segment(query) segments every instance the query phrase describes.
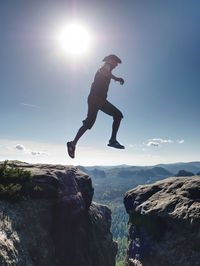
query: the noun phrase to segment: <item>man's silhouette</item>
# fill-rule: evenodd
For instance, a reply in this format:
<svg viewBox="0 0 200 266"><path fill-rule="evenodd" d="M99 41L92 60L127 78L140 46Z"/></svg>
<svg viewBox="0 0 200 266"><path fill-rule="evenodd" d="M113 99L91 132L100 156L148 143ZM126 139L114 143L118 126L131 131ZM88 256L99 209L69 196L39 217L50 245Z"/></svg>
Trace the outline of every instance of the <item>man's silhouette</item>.
<svg viewBox="0 0 200 266"><path fill-rule="evenodd" d="M111 79L118 81L122 86L124 83L124 79L116 77L112 74L112 70L122 61L115 55L110 55L103 58L104 65L96 72L94 80L91 87L90 93L88 97L88 109L87 118L83 121L83 125L78 131L73 141L67 142L68 153L71 158L75 158L75 151L76 145L81 136L89 129L91 129L94 124L99 110L100 110L109 115L113 117L112 132L111 137L109 141L108 146L120 149L124 149L125 147L119 143L116 139L117 134L120 124L121 120L123 117L122 113L113 105L107 101L107 94L109 86Z"/></svg>

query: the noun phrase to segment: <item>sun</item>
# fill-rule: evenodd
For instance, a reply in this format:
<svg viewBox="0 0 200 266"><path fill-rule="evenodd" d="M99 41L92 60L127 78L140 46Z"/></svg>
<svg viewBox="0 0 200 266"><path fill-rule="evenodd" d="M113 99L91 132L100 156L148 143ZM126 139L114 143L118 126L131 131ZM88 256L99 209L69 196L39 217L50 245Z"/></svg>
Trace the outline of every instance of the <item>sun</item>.
<svg viewBox="0 0 200 266"><path fill-rule="evenodd" d="M64 27L58 35L58 41L61 48L69 55L77 57L78 56L82 56L88 53L90 50L92 42L92 38L91 34L86 26L83 25L78 23L73 23Z"/></svg>

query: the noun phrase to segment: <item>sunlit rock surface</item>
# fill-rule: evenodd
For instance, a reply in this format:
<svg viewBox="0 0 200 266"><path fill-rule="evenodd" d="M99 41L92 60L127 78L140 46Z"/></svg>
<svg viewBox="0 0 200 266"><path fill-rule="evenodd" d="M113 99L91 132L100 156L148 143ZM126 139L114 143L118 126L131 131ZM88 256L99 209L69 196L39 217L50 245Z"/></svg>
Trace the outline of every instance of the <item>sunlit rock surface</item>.
<svg viewBox="0 0 200 266"><path fill-rule="evenodd" d="M124 199L125 208L130 217L129 226L126 265L161 266L200 266L200 176L194 176L192 177L174 177L163 180L151 185L140 186L127 192Z"/></svg>
<svg viewBox="0 0 200 266"><path fill-rule="evenodd" d="M11 163L31 172L34 177L33 182L41 188L31 195L30 199L13 202L2 200L0 202L0 265L4 266L11 265L38 266L114 266L117 249L117 245L113 240L110 230L111 222L111 211L105 206L92 202L93 192L92 182L90 177L73 166L51 165L38 164L34 165L15 161Z"/></svg>

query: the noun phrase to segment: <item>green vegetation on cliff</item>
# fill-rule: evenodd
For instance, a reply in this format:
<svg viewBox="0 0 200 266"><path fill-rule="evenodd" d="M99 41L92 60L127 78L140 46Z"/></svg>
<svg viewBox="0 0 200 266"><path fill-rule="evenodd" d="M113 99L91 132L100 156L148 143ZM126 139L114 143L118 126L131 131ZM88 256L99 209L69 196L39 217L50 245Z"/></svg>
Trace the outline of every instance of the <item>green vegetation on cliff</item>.
<svg viewBox="0 0 200 266"><path fill-rule="evenodd" d="M112 218L111 231L113 235L114 240L117 241L118 245L118 251L116 259L116 266L124 266L125 259L127 246L127 228L128 218L129 218L125 210L122 199L123 199L123 195L120 191L117 196L115 188L112 192L112 190L108 191L105 187L104 194L102 190L102 196L105 195L110 195L104 200L103 201L103 197L99 196L101 195L100 191L95 195L93 200L98 202L99 203L106 205L111 209L112 214ZM112 195L113 197L110 196Z"/></svg>
<svg viewBox="0 0 200 266"><path fill-rule="evenodd" d="M19 167L15 167L11 165L6 161L4 163L0 164L0 199L4 199L13 201L24 197L25 196L29 195L30 191L38 188L32 186L32 177L30 172L29 171L25 171Z"/></svg>

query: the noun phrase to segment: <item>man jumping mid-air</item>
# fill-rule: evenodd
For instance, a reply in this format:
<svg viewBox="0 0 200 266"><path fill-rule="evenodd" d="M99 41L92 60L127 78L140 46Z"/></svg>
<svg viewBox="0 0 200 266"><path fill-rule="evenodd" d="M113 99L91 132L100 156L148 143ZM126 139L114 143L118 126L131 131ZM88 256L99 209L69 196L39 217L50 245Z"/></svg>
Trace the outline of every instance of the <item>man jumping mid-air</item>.
<svg viewBox="0 0 200 266"><path fill-rule="evenodd" d="M119 149L124 149L126 148L116 140L116 136L120 125L121 120L123 117L122 113L113 105L107 101L107 94L109 86L111 79L118 81L122 86L124 83L124 79L116 77L112 74L112 70L122 61L115 55L110 55L103 58L104 65L96 72L94 80L91 87L90 93L88 97L88 109L87 118L83 121L83 125L78 131L73 141L67 142L68 153L71 158L75 158L75 151L76 145L81 136L89 129L91 129L95 122L97 115L98 111L100 110L109 115L113 117L112 134L108 146L113 147Z"/></svg>

